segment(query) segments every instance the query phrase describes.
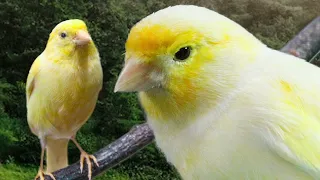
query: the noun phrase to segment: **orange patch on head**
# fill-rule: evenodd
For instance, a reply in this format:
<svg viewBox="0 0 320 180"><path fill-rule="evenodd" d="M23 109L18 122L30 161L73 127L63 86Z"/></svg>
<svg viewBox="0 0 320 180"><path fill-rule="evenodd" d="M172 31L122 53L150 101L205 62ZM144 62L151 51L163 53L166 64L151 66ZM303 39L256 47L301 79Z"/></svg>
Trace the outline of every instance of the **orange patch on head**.
<svg viewBox="0 0 320 180"><path fill-rule="evenodd" d="M175 40L176 35L169 29L165 27L158 24L155 24L150 26L146 25L142 27L141 26L137 27L133 27L128 37L126 44L126 49L132 51L136 53L141 53L146 56L150 56L161 53L164 53L165 51Z"/></svg>

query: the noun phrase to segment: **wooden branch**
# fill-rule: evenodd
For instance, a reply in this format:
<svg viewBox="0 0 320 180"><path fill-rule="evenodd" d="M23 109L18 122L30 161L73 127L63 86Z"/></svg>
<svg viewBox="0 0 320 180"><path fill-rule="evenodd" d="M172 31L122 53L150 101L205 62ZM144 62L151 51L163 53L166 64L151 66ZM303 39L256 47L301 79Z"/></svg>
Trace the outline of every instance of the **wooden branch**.
<svg viewBox="0 0 320 180"><path fill-rule="evenodd" d="M148 125L146 123L139 125L134 127L127 133L106 147L100 150L94 154L97 159L100 166L93 168L93 177L114 166L118 164L131 156L135 153L143 148L152 142L154 138L152 131ZM304 59L309 59L320 50L320 17L318 17L309 24L281 49L282 52L289 53ZM79 161L63 169L57 171L53 173L57 180L82 180L87 179L87 171L86 162L85 164L83 173L80 173ZM50 180L49 176L46 176L45 180Z"/></svg>
<svg viewBox="0 0 320 180"><path fill-rule="evenodd" d="M92 177L96 176L106 170L118 164L124 160L130 157L139 150L143 148L152 142L154 138L153 134L147 123L135 126L127 133L118 139L107 146L101 149L93 155L97 158L99 167L94 166L92 170ZM82 174L80 171L80 166L79 161L65 168L59 170L53 173L56 179L57 180L81 180L88 179L87 174L87 167L85 162ZM50 180L51 178L47 175L44 180ZM36 180L40 180L39 178Z"/></svg>
<svg viewBox="0 0 320 180"><path fill-rule="evenodd" d="M312 58L320 49L320 16L311 21L305 28L304 28L291 40L281 49L281 51L290 54L294 55L303 59L308 60Z"/></svg>

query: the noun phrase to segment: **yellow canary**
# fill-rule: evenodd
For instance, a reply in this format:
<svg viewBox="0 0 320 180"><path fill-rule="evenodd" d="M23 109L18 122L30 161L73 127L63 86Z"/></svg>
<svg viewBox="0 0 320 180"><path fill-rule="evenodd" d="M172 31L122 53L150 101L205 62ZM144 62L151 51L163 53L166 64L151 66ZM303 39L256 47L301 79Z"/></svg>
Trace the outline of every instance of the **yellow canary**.
<svg viewBox="0 0 320 180"><path fill-rule="evenodd" d="M42 149L40 166L39 171L36 177L44 178L44 174L50 175L53 178L52 172L65 167L68 165L67 149L70 138L81 152L80 164L81 173L83 166L83 162L85 158L88 165L88 176L91 180L91 170L92 164L89 159L93 159L96 165L98 165L97 161L95 157L86 153L76 141L76 133L91 115L95 107L98 95L102 87L103 74L98 51L87 29L86 24L81 20L74 19L61 22L53 29L51 33L45 49L36 59L31 67L27 80L26 90L27 112L28 124L32 132L39 137ZM43 160L45 149L46 151L47 173L43 169Z"/></svg>
<svg viewBox="0 0 320 180"><path fill-rule="evenodd" d="M206 8L190 5L179 5L163 9L148 16L136 24L130 31L126 44L125 64L115 86L115 91L139 91L139 98L147 116L147 120L155 135L156 143L165 155L168 161L174 165L183 179L189 180L232 179L303 180L320 179L320 69L313 65L293 56L269 48L245 29L233 21L226 17Z"/></svg>

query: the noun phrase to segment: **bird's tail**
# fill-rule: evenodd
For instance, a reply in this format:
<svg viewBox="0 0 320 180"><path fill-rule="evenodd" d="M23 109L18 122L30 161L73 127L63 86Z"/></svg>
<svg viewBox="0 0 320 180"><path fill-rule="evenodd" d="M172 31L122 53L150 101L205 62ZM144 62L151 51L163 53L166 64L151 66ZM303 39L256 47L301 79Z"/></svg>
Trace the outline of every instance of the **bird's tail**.
<svg viewBox="0 0 320 180"><path fill-rule="evenodd" d="M55 139L47 138L46 143L46 158L47 172L50 173L51 173L57 170L65 167L68 166L68 145L69 139Z"/></svg>

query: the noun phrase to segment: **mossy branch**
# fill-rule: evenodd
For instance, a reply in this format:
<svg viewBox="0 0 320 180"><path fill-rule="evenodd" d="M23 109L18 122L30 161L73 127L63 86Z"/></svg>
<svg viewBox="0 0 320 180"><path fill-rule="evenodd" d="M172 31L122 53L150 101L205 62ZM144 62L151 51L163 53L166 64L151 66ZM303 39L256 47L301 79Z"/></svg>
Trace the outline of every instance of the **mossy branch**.
<svg viewBox="0 0 320 180"><path fill-rule="evenodd" d="M138 125L134 127L127 133L115 141L104 148L100 149L99 151L94 154L97 159L100 166L93 168L93 177L94 177L120 163L134 154L152 142L154 138L152 131L146 122L145 124ZM291 40L281 49L281 51L290 54L300 57L300 58L308 60L314 56L320 49L320 16L316 18L310 23ZM85 163L84 171L80 173L79 161L63 169L57 171L53 173L56 179L57 180L82 180L87 179L87 168ZM50 177L46 176L46 180L50 180ZM316 64L318 62L313 62Z"/></svg>

